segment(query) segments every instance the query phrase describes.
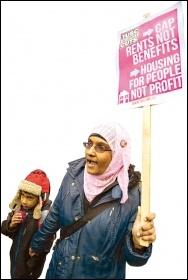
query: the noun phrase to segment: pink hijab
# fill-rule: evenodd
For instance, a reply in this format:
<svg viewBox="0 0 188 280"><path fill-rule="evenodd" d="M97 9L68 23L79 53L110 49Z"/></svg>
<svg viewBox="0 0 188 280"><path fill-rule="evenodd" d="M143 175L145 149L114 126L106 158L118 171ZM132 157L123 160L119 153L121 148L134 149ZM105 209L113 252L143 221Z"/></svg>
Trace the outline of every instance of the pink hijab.
<svg viewBox="0 0 188 280"><path fill-rule="evenodd" d="M90 135L94 133L100 134L104 138L105 138L109 145L112 151L113 151L112 160L108 167L103 174L99 175L92 175L87 173L86 166L84 172L84 191L87 198L90 203L98 194L99 194L109 185L114 182L117 177L117 179L119 184L122 191L122 198L120 202L124 204L128 197L127 191L129 182L128 171L131 159L131 145L129 136L125 128L124 128L119 124L115 122L110 122L101 124L93 129Z"/></svg>

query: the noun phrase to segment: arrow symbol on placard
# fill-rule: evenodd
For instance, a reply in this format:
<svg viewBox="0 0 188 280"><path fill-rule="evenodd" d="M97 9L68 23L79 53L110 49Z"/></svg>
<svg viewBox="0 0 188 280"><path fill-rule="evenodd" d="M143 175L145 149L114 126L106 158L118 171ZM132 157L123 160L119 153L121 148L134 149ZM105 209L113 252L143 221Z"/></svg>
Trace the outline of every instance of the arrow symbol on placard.
<svg viewBox="0 0 188 280"><path fill-rule="evenodd" d="M134 69L134 70L130 72L130 76L133 77L131 76L136 76L139 72L139 70L138 69Z"/></svg>
<svg viewBox="0 0 188 280"><path fill-rule="evenodd" d="M150 36L152 34L153 30L154 29L149 29L143 33L143 37L148 36Z"/></svg>

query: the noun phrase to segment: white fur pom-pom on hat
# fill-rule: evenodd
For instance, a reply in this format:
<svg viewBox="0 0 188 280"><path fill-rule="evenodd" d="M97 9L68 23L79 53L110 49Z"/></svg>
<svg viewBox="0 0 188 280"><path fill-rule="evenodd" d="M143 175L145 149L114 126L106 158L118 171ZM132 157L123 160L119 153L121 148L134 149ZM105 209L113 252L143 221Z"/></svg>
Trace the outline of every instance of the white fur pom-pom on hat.
<svg viewBox="0 0 188 280"><path fill-rule="evenodd" d="M9 205L10 209L14 211L18 210L21 206L21 191L25 191L26 192L34 195L39 196L39 201L37 205L35 207L33 213L33 218L36 219L40 219L42 214L41 209L46 200L50 193L50 182L45 172L39 169L37 169L33 171L25 178L26 179L21 181L18 187L18 190L14 198L10 204Z"/></svg>

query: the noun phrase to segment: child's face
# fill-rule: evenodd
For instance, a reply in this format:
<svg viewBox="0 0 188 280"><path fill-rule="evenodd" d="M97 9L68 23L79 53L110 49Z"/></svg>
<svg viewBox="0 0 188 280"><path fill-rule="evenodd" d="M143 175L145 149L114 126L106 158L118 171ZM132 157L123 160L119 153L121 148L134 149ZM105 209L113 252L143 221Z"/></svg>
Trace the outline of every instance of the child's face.
<svg viewBox="0 0 188 280"><path fill-rule="evenodd" d="M38 203L39 199L39 197L35 195L22 191L21 194L21 203L24 209L31 209L35 207Z"/></svg>

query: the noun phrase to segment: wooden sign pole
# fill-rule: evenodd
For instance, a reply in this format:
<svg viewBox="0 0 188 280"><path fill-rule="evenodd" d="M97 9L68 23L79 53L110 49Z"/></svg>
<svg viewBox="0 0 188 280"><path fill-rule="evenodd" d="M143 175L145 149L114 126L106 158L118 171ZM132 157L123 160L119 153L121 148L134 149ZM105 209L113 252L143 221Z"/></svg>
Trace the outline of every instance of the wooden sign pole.
<svg viewBox="0 0 188 280"><path fill-rule="evenodd" d="M150 212L150 157L151 151L150 153L151 143L151 106L149 105L145 105L147 106L143 106L143 129L142 150L142 178L141 199L141 225L145 224L144 220L145 216L149 214ZM144 241L140 238L140 245L147 247L149 246L149 242L148 241Z"/></svg>
<svg viewBox="0 0 188 280"><path fill-rule="evenodd" d="M143 106L143 129L142 150L142 181L141 202L141 225L144 225L144 217L150 213L150 162L151 156L150 158L151 152L151 107L150 105L147 105ZM148 241L144 241L140 238L140 245L147 247L149 246L149 242ZM148 13L142 16L146 18L150 17L150 13Z"/></svg>

